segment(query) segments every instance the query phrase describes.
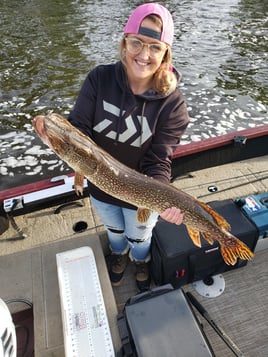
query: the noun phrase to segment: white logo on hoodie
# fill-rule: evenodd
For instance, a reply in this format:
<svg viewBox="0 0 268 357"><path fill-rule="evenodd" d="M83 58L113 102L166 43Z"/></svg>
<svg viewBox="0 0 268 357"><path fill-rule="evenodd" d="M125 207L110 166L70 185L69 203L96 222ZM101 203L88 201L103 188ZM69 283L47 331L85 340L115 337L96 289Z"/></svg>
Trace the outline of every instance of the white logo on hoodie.
<svg viewBox="0 0 268 357"><path fill-rule="evenodd" d="M125 123L126 129L121 133L119 133L118 138L116 131L112 129L113 121L109 119L105 119L100 122L92 128L99 133L106 131L111 125L111 130L105 134L108 138L115 139L122 143L127 141L133 137L133 141L129 144L136 147L139 147L151 137L152 133L149 126L146 116L135 116L134 118L130 115L125 118ZM120 114L120 109L114 105L103 100L103 106L105 111L113 115L118 119ZM138 129L137 131L137 125L139 128L139 132L142 134L137 137Z"/></svg>

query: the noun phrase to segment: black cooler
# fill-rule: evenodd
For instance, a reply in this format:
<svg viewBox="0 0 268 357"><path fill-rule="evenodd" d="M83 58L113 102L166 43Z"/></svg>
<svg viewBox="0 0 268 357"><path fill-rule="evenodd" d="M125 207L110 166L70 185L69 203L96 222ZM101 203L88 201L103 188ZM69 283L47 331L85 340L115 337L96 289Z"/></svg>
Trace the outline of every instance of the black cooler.
<svg viewBox="0 0 268 357"><path fill-rule="evenodd" d="M201 248L196 247L189 236L185 226L183 224L179 226L160 220L156 225L153 232L151 251L152 258L151 261L151 272L155 283L160 285L170 283L175 287L179 287L183 285L194 281L206 279L211 276L219 274L229 270L238 268L247 264L247 261L239 259L234 266L229 266L224 262L220 252L219 244L215 241L214 245L210 245L202 238L201 240L202 244ZM210 202L209 205L226 219L231 226L231 233L247 245L253 252L259 236L257 226L245 215L237 204L232 199Z"/></svg>

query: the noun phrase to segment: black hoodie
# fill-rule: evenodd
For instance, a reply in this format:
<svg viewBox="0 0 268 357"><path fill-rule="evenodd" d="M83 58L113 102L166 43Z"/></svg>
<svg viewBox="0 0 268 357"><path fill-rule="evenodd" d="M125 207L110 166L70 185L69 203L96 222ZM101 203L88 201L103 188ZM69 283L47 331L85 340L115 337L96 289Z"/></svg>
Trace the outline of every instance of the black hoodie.
<svg viewBox="0 0 268 357"><path fill-rule="evenodd" d="M118 62L114 64L97 66L87 76L79 94L75 105L68 118L71 123L91 138L101 147L122 163L140 172L166 183L170 181L172 154L187 126L189 121L189 117L184 99L177 88L170 94L162 95L153 90L148 91L141 95L134 95L127 83L127 78L122 63ZM89 182L89 190L91 195L101 201L126 207L133 208L133 206L112 197L100 190Z"/></svg>

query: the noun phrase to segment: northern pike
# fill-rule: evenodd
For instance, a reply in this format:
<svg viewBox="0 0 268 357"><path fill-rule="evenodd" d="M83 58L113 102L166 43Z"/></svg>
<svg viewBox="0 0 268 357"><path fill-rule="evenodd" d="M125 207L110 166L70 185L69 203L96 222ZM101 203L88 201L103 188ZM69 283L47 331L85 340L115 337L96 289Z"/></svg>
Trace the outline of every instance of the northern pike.
<svg viewBox="0 0 268 357"><path fill-rule="evenodd" d="M160 214L168 208L175 207L179 208L183 214L183 221L192 240L196 246L201 247L200 233L209 244L213 244L215 240L219 242L221 253L226 264L233 265L237 262L237 258L248 260L254 255L246 245L230 233L231 228L228 222L208 205L169 184L165 184L153 178L138 172L121 163L100 147L92 140L73 126L68 121L58 114L53 113L46 116L38 115L33 120L33 126L43 142L49 146L53 151L75 171L75 185L81 183L85 177L96 186L108 194L127 202L137 207L137 220L142 223L146 222L151 212L155 211Z"/></svg>

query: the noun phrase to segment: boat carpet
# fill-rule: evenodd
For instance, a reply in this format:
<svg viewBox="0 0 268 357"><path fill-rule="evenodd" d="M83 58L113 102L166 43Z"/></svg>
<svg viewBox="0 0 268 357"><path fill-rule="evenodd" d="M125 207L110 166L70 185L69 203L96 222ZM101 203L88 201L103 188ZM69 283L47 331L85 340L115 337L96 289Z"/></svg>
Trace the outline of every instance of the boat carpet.
<svg viewBox="0 0 268 357"><path fill-rule="evenodd" d="M244 353L245 357L263 357L268 356L268 320L267 316L268 304L267 284L268 280L267 249L256 252L255 258L244 267L223 274L225 281L225 290L221 295L215 298L207 298L202 296L197 293L191 284L181 287L185 291L190 291L205 308L213 320L231 339L239 348ZM133 272L133 268L130 262L121 285L113 288L119 312L122 311L125 303L129 297L137 293ZM229 356L233 356L232 352L202 316L196 313L202 324L215 353L216 357Z"/></svg>

